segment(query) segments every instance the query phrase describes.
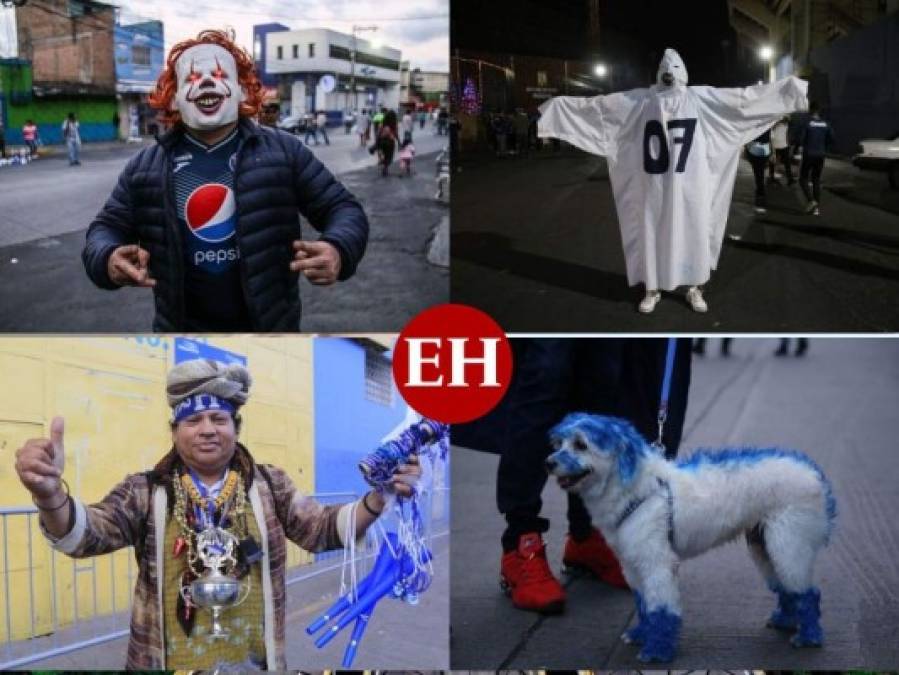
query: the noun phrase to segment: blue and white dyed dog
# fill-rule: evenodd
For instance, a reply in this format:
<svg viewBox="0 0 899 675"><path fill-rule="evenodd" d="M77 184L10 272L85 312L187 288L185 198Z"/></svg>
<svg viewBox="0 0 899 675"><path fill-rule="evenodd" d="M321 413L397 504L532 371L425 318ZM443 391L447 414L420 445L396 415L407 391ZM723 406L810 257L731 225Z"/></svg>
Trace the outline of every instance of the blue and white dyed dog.
<svg viewBox="0 0 899 675"><path fill-rule="evenodd" d="M560 487L580 494L599 529L619 559L626 579L635 593L639 622L621 637L625 642L641 644L640 661L671 661L675 656L681 621L681 609L675 571L680 560L691 558L744 533L752 556L770 589L777 594L778 604L767 625L793 633L793 646L820 646L824 640L820 622L820 591L812 585L812 568L817 551L828 542L837 507L829 483L816 463L801 453L776 449L698 451L684 461L667 461L625 420L574 412L550 431L550 440L555 450L546 461L547 469L557 477Z"/></svg>

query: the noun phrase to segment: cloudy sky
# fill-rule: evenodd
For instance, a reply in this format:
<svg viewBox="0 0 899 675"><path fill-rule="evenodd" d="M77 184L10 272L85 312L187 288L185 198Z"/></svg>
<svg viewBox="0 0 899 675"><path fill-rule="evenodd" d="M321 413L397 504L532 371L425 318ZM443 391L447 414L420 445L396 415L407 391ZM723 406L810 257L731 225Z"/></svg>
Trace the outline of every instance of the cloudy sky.
<svg viewBox="0 0 899 675"><path fill-rule="evenodd" d="M136 18L158 19L164 21L166 48L186 37L194 37L201 29L233 27L239 43L252 53L252 25L273 22L282 23L291 29L326 28L349 33L353 25L377 25L377 32L360 33L361 38L370 39L376 34L384 46L400 49L404 60L409 60L411 67L448 72L449 54L449 0L417 0L414 4L404 0L292 0L288 2L280 0L104 0L123 8L123 22L129 23ZM14 33L9 20L10 10L0 9L0 56L9 55L9 44Z"/></svg>

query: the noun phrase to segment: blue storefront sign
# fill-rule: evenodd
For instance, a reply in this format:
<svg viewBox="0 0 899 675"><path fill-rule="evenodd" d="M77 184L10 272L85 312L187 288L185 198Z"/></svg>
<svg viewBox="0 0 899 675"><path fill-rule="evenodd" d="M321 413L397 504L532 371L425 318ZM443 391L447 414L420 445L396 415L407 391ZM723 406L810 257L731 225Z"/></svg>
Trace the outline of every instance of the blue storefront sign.
<svg viewBox="0 0 899 675"><path fill-rule="evenodd" d="M214 360L226 364L236 363L244 366L248 365L246 356L232 352L210 345L203 341L188 338L176 337L174 341L174 361L176 365L185 361L204 358Z"/></svg>

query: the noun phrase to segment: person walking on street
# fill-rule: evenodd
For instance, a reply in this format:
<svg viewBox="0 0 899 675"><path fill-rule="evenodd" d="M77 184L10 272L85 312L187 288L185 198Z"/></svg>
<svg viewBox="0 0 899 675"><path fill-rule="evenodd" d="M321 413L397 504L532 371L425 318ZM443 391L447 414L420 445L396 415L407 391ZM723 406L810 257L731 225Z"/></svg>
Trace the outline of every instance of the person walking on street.
<svg viewBox="0 0 899 675"><path fill-rule="evenodd" d="M369 141L371 125L371 118L368 110L363 109L360 115L357 129L360 140L360 147L365 147Z"/></svg>
<svg viewBox="0 0 899 675"><path fill-rule="evenodd" d="M113 140L119 140L120 136L119 130L121 122L121 119L117 110L113 114L112 118L113 136Z"/></svg>
<svg viewBox="0 0 899 675"><path fill-rule="evenodd" d="M806 214L820 215L820 183L827 149L833 145L834 137L830 124L820 116L820 105L816 102L811 102L809 107L810 117L801 132L799 144L802 148L802 159L800 169L800 186L807 201ZM809 191L809 176L811 180L813 193Z"/></svg>
<svg viewBox="0 0 899 675"><path fill-rule="evenodd" d="M373 132L373 136L376 141L378 139L381 127L383 123L386 111L382 105L379 110L374 114L372 118Z"/></svg>
<svg viewBox="0 0 899 675"><path fill-rule="evenodd" d="M37 137L38 131L37 127L31 119L28 119L23 127L23 139L25 144L28 149L29 159L34 159L37 155Z"/></svg>
<svg viewBox="0 0 899 675"><path fill-rule="evenodd" d="M411 140L411 136L414 128L414 123L411 112L407 109L402 118L402 138L406 138L405 137L408 132Z"/></svg>
<svg viewBox="0 0 899 675"><path fill-rule="evenodd" d="M438 135L446 135L448 127L449 121L449 114L445 108L441 108L438 114L437 123L437 131Z"/></svg>
<svg viewBox="0 0 899 675"><path fill-rule="evenodd" d="M322 136L326 145L330 144L326 129L327 125L327 114L323 111L319 111L316 117L316 130L321 133Z"/></svg>
<svg viewBox="0 0 899 675"><path fill-rule="evenodd" d="M766 212L765 173L771 154L771 139L770 131L766 130L746 146L746 156L753 169L755 184L755 212L761 214Z"/></svg>
<svg viewBox="0 0 899 675"><path fill-rule="evenodd" d="M516 152L519 157L527 157L529 154L529 120L527 115L524 110L519 108L516 112L513 119L513 125L516 141Z"/></svg>
<svg viewBox="0 0 899 675"><path fill-rule="evenodd" d="M381 175L386 177L390 166L393 160L396 144L398 141L398 127L397 116L395 112L391 110L386 113L378 133L376 146L381 170Z"/></svg>
<svg viewBox="0 0 899 675"><path fill-rule="evenodd" d="M304 143L306 146L310 145L310 136L315 145L318 145L317 124L317 120L315 115L313 112L311 115L307 115L306 132L305 130Z"/></svg>
<svg viewBox="0 0 899 675"><path fill-rule="evenodd" d="M343 119L345 130L345 134L348 135L351 133L352 127L355 121L355 117L354 113L351 109L347 109L344 114L344 119Z"/></svg>
<svg viewBox="0 0 899 675"><path fill-rule="evenodd" d="M788 141L789 116L785 116L778 121L771 130L771 140L773 152L769 166L769 182L778 183L778 181L775 174L778 162L782 164L784 168L784 173L787 179L787 185L790 186L795 182L792 172L792 158Z"/></svg>
<svg viewBox="0 0 899 675"><path fill-rule="evenodd" d="M70 166L80 165L79 154L81 144L81 140L79 130L79 125L74 112L70 112L67 117L62 126L62 134L67 146L69 162Z"/></svg>
<svg viewBox="0 0 899 675"><path fill-rule="evenodd" d="M423 108L418 114L418 118L419 126L420 130L424 129L428 116L426 111Z"/></svg>
<svg viewBox="0 0 899 675"><path fill-rule="evenodd" d="M6 155L5 132L3 123L0 120L0 159L5 159Z"/></svg>

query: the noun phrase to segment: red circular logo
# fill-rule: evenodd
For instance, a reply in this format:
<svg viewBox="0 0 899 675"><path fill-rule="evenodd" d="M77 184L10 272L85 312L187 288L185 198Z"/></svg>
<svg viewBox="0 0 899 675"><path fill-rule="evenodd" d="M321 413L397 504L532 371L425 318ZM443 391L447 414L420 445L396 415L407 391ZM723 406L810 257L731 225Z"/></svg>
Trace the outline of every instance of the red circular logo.
<svg viewBox="0 0 899 675"><path fill-rule="evenodd" d="M465 305L455 304L442 304L421 312L407 324L399 336L394 350L393 367L394 377L400 392L407 403L420 414L444 423L462 423L483 416L498 404L508 388L512 371L512 355L508 340L499 325L486 313Z"/></svg>

